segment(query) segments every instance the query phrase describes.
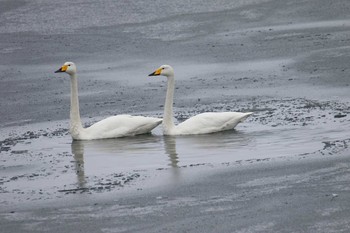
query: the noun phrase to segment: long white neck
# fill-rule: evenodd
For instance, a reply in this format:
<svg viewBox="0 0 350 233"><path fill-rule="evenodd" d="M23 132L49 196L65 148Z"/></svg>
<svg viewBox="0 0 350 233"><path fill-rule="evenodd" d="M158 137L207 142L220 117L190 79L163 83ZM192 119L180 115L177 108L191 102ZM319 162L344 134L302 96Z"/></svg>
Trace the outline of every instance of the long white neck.
<svg viewBox="0 0 350 233"><path fill-rule="evenodd" d="M82 128L81 120L80 115L79 106L78 91L78 87L76 74L72 74L74 75L70 75L71 83L71 97L70 116L70 129L74 131L81 130Z"/></svg>
<svg viewBox="0 0 350 233"><path fill-rule="evenodd" d="M164 108L163 125L164 131L168 131L175 127L173 120L173 102L175 83L174 75L171 75L167 77L167 90L165 104Z"/></svg>

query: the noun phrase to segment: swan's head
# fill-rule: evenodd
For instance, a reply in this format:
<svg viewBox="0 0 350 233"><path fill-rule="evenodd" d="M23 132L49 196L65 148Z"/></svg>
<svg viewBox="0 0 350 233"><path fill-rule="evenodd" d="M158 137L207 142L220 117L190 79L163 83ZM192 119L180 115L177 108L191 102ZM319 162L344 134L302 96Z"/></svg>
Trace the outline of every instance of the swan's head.
<svg viewBox="0 0 350 233"><path fill-rule="evenodd" d="M64 72L69 74L71 75L75 74L77 69L76 70L76 65L72 62L65 62L63 66L59 69L56 71L54 72L56 73L60 73Z"/></svg>
<svg viewBox="0 0 350 233"><path fill-rule="evenodd" d="M158 76L160 75L170 77L168 76L172 76L174 75L174 71L172 67L169 65L163 65L161 66L157 69L157 70L150 74L148 75L151 76Z"/></svg>

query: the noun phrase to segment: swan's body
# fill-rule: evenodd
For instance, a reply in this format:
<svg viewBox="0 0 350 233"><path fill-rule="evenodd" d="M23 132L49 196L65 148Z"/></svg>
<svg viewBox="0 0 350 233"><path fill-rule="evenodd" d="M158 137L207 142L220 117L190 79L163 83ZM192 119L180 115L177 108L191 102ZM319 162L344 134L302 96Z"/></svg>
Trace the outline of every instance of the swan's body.
<svg viewBox="0 0 350 233"><path fill-rule="evenodd" d="M129 136L133 136L148 133L162 122L162 120L157 118L138 116L122 115L112 116L98 122L94 124L87 128L83 128L81 121L79 109L78 89L77 85L76 68L75 64L71 62L67 62L59 69L54 73L63 72L70 74L71 86L71 95L70 118L70 134L74 140L84 140L101 139L122 137Z"/></svg>
<svg viewBox="0 0 350 233"><path fill-rule="evenodd" d="M204 134L218 132L232 129L239 123L246 119L249 115L253 114L250 112L246 113L234 112L209 112L196 115L177 125L174 124L173 119L173 101L175 81L174 78L174 72L172 67L168 65L164 65L148 76L153 76L162 75L167 77L167 81L168 85L164 109L163 124L163 135L181 135L200 134Z"/></svg>

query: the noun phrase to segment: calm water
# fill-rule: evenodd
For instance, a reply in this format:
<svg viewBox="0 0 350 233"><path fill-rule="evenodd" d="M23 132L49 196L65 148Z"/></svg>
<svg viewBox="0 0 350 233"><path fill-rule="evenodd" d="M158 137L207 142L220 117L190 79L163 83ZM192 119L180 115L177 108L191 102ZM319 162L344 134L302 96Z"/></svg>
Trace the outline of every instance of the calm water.
<svg viewBox="0 0 350 233"><path fill-rule="evenodd" d="M257 1L247 0L238 0L234 1L226 0L203 2L199 0L189 1L165 1L159 0L145 1L141 0L133 1L111 0L103 1L103 5L100 1L85 1L79 0L74 2L66 0L56 0L20 1L13 1L5 0L1 2L2 8L0 15L0 31L4 33L9 32L36 32L44 34L57 34L67 32L72 32L77 29L92 27L110 26L124 24L142 23L161 18L183 14L212 12L232 9L246 5Z"/></svg>
<svg viewBox="0 0 350 233"><path fill-rule="evenodd" d="M121 173L126 174L139 173L146 176L160 170L163 181L169 184L188 178L180 176L182 172L186 172L189 166L199 166L205 168L221 168L227 163L236 164L288 156L301 155L306 156L323 150L324 145L323 141L333 141L344 137L344 131L335 129L340 127L336 124L329 124L326 128L312 127L297 128L288 126L279 128L263 126L252 122L239 124L237 130L205 135L181 136L162 136L159 128L155 130L154 134L127 138L87 141L71 141L70 136L45 137L41 136L37 139L19 141L17 145L12 148L11 152L1 154L6 166L2 170L2 177L18 177L15 181L6 184L6 190L20 190L25 193L35 192L46 189L48 194L64 189L80 187L93 186L105 179L112 179L115 174ZM34 174L35 178L29 178Z"/></svg>
<svg viewBox="0 0 350 233"><path fill-rule="evenodd" d="M49 199L59 190L80 187L94 187L104 179L113 179L117 173L129 174L140 173L144 179L150 173L161 171L161 175L167 174L167 183L177 182L187 167L200 165L206 168L219 168L228 163L235 164L257 160L299 155L306 156L324 150L324 142L342 140L348 137L349 122L346 118L336 119L332 117L341 110L330 108L334 103L327 103L307 108L305 103L297 101L286 107L281 97L339 99L339 89L332 89L327 86L318 87L311 78L312 84L304 85L310 78L308 72L291 68L301 56L285 50L286 48L307 49L280 40L292 36L288 30L296 30L302 37L305 29L319 30L325 28L349 26L348 21L333 20L328 22L286 25L256 28L245 31L228 17L222 21L217 31L215 19L208 16L204 31L210 36L201 41L201 22L197 17L183 17L196 13L206 16L210 12L228 11L256 1L239 1L225 0L208 2L198 1L111 1L69 1L65 0L17 1L0 1L0 32L26 36L25 41L0 43L0 54L4 55L2 59L7 64L7 55L16 61L9 66L3 64L0 68L13 76L1 76L8 84L4 106L8 107L4 114L26 106L31 115L16 110L3 125L8 126L25 125L20 127L2 129L1 135L2 139L22 134L28 130L34 132L67 128L68 108L61 109L69 104L68 82L58 88L57 82L49 90L49 79L70 51L81 60L88 54L80 53L86 49L95 55L87 62L78 65L82 76L94 77L96 81L135 77L137 83L153 82L153 86L162 85L159 89L164 90L164 86L159 79L150 81L147 77L164 57L170 57L186 45L184 53L179 52L174 60L180 81L190 80L192 90L179 93L175 102L180 111L192 107L193 101L183 104L185 100L207 99L208 105L215 103L220 106L219 97L239 102L239 98L252 97L277 97L267 107L256 104L259 111L235 130L216 134L170 137L163 137L159 128L151 135L119 139L73 142L69 135L20 140L12 149L1 154L1 178L4 183L3 202L39 198L43 195ZM111 87L109 83L104 86L93 86L80 92L81 100L92 104L84 108L95 111L85 113L84 117L101 117L101 112L110 112L123 103L128 105L128 101L115 102L120 91L117 85ZM94 28L105 29L117 25L125 25L114 31L142 37L139 41L143 48L136 48L129 37L103 40L111 35L94 35ZM89 98L93 93L98 94L100 103L113 94L113 106L106 105L99 113L92 107L98 100ZM120 57L131 54L129 59L115 61L114 50L104 59L110 48L104 47L107 42L114 47L118 42L122 45ZM154 100L159 107L151 110L161 114L164 97L163 93ZM251 107L250 99L244 103L231 104L246 110ZM36 55L43 56L44 63L30 65ZM158 45L154 40L162 44L163 52L151 58ZM269 34L271 29L282 34L256 36L262 30ZM50 114L57 114L59 123L46 123L51 118ZM254 12L246 11L241 13L247 19L254 19ZM46 50L36 43L36 37L47 43ZM86 29L91 39L80 43ZM263 43L271 42L270 47L261 46L253 40ZM54 65L47 66L46 53ZM147 60L138 54L144 48ZM346 47L342 47L334 56L341 55ZM348 90L342 86L342 95L347 96ZM197 57L189 62L181 59L191 57ZM305 126L301 123L307 118L311 119ZM202 77L209 81L201 86ZM311 51L300 51L306 57ZM338 63L333 65L338 70L342 69ZM204 57L206 61L201 63L196 61ZM23 58L24 65L16 64ZM52 99L52 88L57 95ZM31 121L42 122L32 126ZM282 46L276 48L275 40ZM46 41L46 35L53 36ZM79 39L71 44L71 39ZM201 42L201 50L196 47ZM143 111L139 106L136 112ZM52 49L51 43L57 42ZM22 81L19 86L16 80ZM179 86L184 90L187 86ZM28 51L23 56L22 51ZM61 40L63 34L66 38Z"/></svg>

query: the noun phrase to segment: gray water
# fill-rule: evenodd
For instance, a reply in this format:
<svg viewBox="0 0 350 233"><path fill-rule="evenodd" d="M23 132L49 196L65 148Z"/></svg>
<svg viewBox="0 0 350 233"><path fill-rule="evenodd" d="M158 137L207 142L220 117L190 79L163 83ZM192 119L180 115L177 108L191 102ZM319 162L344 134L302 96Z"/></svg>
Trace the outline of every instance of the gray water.
<svg viewBox="0 0 350 233"><path fill-rule="evenodd" d="M210 2L194 1L44 1L0 1L0 69L1 183L2 205L27 204L31 201L55 200L64 198L75 199L72 193L108 193L113 190L134 189L175 184L181 180L218 171L225 167L261 162L336 154L347 148L350 110L348 64L350 53L348 42L350 23L346 7L339 7L333 12L326 3L310 2L307 8L301 9L299 4L274 1L214 1ZM203 111L251 111L255 113L232 131L206 135L164 137L159 127L150 135L128 138L79 142L72 142L67 130L69 118L69 81L67 76L53 74L67 59L78 63L80 108L84 122L90 124L110 115L125 113L139 115L162 117L166 83L162 77L151 79L146 76L160 65L167 63L174 66L176 75L175 118L179 122Z"/></svg>
<svg viewBox="0 0 350 233"><path fill-rule="evenodd" d="M140 24L154 20L182 15L223 11L230 10L257 2L268 2L266 1L258 1L254 0L244 1L231 1L227 0L211 1L204 3L198 0L192 1L148 1L119 1L110 0L101 2L99 1L71 1L63 0L55 1L51 0L47 1L43 0L35 1L20 1L2 0L2 9L0 13L0 29L2 33L25 32L34 32L42 34L50 34L72 33L78 29L94 27L102 27L119 25L124 24ZM160 33L159 29L165 29L159 24L153 29ZM176 24L172 26L176 26L180 29L181 25Z"/></svg>

